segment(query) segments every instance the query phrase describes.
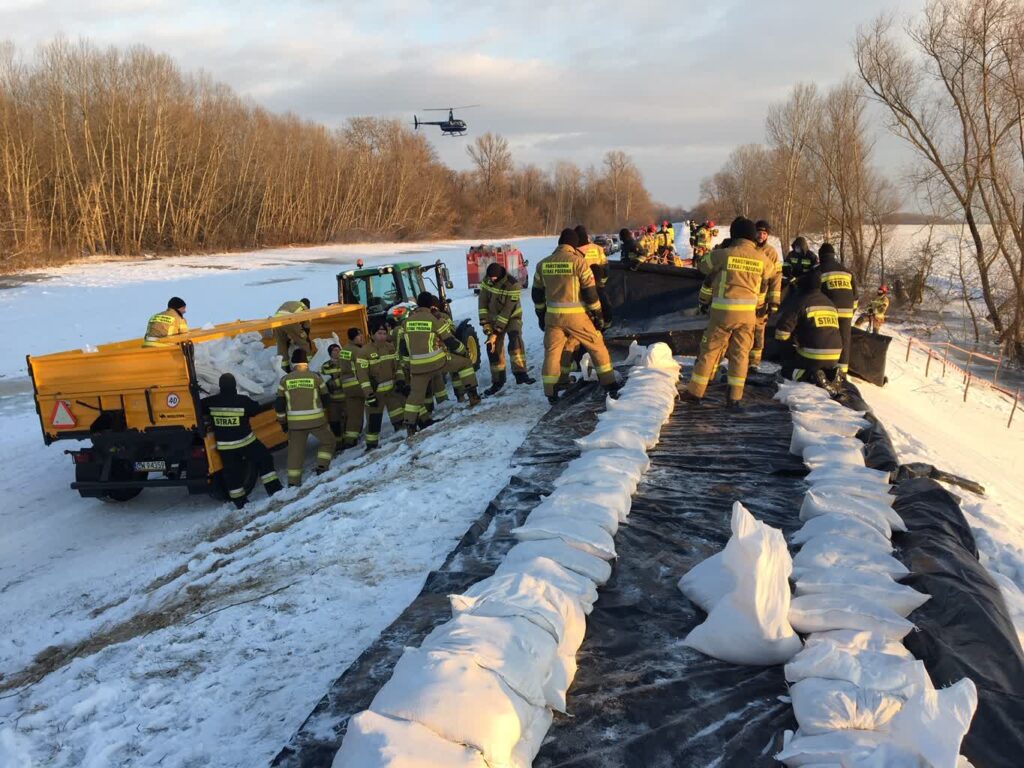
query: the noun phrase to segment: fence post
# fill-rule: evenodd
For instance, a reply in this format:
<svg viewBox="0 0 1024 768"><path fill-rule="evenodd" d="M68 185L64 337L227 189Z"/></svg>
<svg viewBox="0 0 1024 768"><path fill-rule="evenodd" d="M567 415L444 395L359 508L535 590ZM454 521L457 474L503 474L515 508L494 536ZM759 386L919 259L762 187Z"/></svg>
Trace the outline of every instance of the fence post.
<svg viewBox="0 0 1024 768"><path fill-rule="evenodd" d="M965 380L965 386L963 400L965 403L967 400L967 396L971 381L971 374L968 369Z"/></svg>
<svg viewBox="0 0 1024 768"><path fill-rule="evenodd" d="M1012 407L1010 416L1007 425L1007 429L1012 425L1012 421L1017 407L1020 395L1020 387L1018 387L1015 394L1014 398L1014 402Z"/></svg>
<svg viewBox="0 0 1024 768"><path fill-rule="evenodd" d="M933 357L933 352L929 347L928 358L926 364L925 377L928 378L929 374L930 365Z"/></svg>
<svg viewBox="0 0 1024 768"><path fill-rule="evenodd" d="M909 362L910 353L913 342L913 337L909 337L908 340L907 350L905 358L905 362Z"/></svg>
<svg viewBox="0 0 1024 768"><path fill-rule="evenodd" d="M993 383L997 385L998 383L998 379L1001 368L1003 362L1004 354L1003 350L1001 349L996 369L994 374Z"/></svg>
<svg viewBox="0 0 1024 768"><path fill-rule="evenodd" d="M965 384L969 386L970 370L974 352L969 352L965 367Z"/></svg>
<svg viewBox="0 0 1024 768"><path fill-rule="evenodd" d="M942 375L944 379L946 375L946 364L948 359L949 345L948 340L945 345L943 357L943 364Z"/></svg>

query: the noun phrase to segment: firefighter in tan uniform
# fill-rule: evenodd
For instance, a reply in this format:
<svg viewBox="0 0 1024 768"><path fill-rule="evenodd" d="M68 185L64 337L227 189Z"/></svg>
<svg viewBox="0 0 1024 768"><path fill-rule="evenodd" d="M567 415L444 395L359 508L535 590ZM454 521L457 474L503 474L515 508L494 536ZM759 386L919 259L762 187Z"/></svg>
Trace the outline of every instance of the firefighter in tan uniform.
<svg viewBox="0 0 1024 768"><path fill-rule="evenodd" d="M298 349L293 352L291 360L291 371L283 376L278 388L275 409L280 426L288 433L287 470L289 486L300 485L308 437L313 436L318 443L316 457L316 473L320 474L326 471L335 453L335 438L328 425L322 399L328 394L327 386L318 374L309 370L307 354L302 350Z"/></svg>
<svg viewBox="0 0 1024 768"><path fill-rule="evenodd" d="M393 428L398 432L404 421L404 398L397 389L403 375L395 348L389 340L388 328L384 322L376 327L371 341L364 346L364 356L368 365L368 375L373 392L365 401L367 408L366 451L370 451L378 448L384 411L387 410Z"/></svg>
<svg viewBox="0 0 1024 768"><path fill-rule="evenodd" d="M332 344L328 347L329 359L322 364L320 373L328 387L329 393L327 404L328 423L337 440L339 447L342 442L345 419L345 395L343 387L342 375L343 371L340 358L341 346L337 344Z"/></svg>
<svg viewBox="0 0 1024 768"><path fill-rule="evenodd" d="M289 370L289 361L291 352L296 349L302 349L308 357L314 354L309 336L309 323L296 323L296 324L283 326L274 329L274 337L276 341L278 354L282 357L282 367L285 371ZM275 318L306 311L311 307L309 298L303 298L297 301L288 301L282 304L274 314Z"/></svg>
<svg viewBox="0 0 1024 768"><path fill-rule="evenodd" d="M342 450L356 445L363 431L366 400L372 396L372 387L369 377L369 365L364 352L365 336L360 328L349 328L348 333L348 343L341 348L339 356L343 390L345 397L345 425L342 442Z"/></svg>
<svg viewBox="0 0 1024 768"><path fill-rule="evenodd" d="M749 367L755 369L759 366L762 360L765 340L765 330L770 317L778 311L780 298L773 303L768 300L770 294L781 298L781 259L775 248L767 242L770 234L770 223L763 219L756 222L757 238L757 246L775 265L775 272L773 277L762 282L758 300L753 344L751 348L749 359Z"/></svg>
<svg viewBox="0 0 1024 768"><path fill-rule="evenodd" d="M591 242L588 232L581 224L575 228L580 245L578 249L583 255L594 276L595 284L601 306L602 315L606 328L610 325L612 319L610 302L608 297L606 288L608 281L608 260L603 248L595 243Z"/></svg>
<svg viewBox="0 0 1024 768"><path fill-rule="evenodd" d="M527 372L525 349L522 333L522 310L520 298L521 288L517 280L511 276L503 266L492 262L487 268L485 278L480 287L478 309L480 325L487 337L485 344L490 365L491 383L484 395L495 395L506 383L506 364L504 347L506 339L514 377L518 385L536 383Z"/></svg>
<svg viewBox="0 0 1024 768"><path fill-rule="evenodd" d="M580 344L589 353L601 384L610 395L616 396L618 388L611 360L600 331L604 324L593 273L577 249L579 238L573 229L564 229L561 234L556 251L538 263L532 288L532 296L540 327L544 330L545 356L542 373L545 394L552 403L556 402L562 382L566 346L574 342Z"/></svg>
<svg viewBox="0 0 1024 768"><path fill-rule="evenodd" d="M470 408L480 403L475 372L464 344L454 336L450 319L432 309L440 304L438 298L429 292L423 292L417 298L417 308L410 313L404 323L404 331L398 351L400 359L407 360L410 374L409 393L405 405L405 421L408 434L413 435L419 428L431 425L429 421L421 423L425 398L431 381L438 375L451 374L468 397Z"/></svg>
<svg viewBox="0 0 1024 768"><path fill-rule="evenodd" d="M704 396L708 383L715 374L722 356L726 355L729 362L727 407L738 407L743 395L756 319L755 315L762 282L775 286L775 263L756 244L757 235L754 222L740 216L731 226L732 245L728 248L711 250L699 263L699 269L710 277L710 321L702 339L701 351L682 399L698 403ZM780 297L769 288L767 303L778 305Z"/></svg>
<svg viewBox="0 0 1024 768"><path fill-rule="evenodd" d="M149 318L142 346L146 348L152 347L167 346L175 342L167 337L188 333L189 328L184 316L186 309L186 303L180 297L172 297L169 301L165 310L155 314Z"/></svg>

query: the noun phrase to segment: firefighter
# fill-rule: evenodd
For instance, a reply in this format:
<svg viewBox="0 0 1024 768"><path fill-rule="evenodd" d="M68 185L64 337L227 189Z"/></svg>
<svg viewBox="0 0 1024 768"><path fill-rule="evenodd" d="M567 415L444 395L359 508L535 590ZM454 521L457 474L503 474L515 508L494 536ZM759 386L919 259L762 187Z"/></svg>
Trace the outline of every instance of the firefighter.
<svg viewBox="0 0 1024 768"><path fill-rule="evenodd" d="M245 466L247 462L255 468L268 496L282 489L271 453L252 431L249 420L263 409L253 398L238 394L236 380L231 373L223 373L219 380L219 393L202 399L201 403L202 413L210 419L217 449L223 465L223 478L229 497L238 509L242 508L247 502L247 492L245 488Z"/></svg>
<svg viewBox="0 0 1024 768"><path fill-rule="evenodd" d="M811 382L830 388L839 383L841 378L838 374L842 348L842 338L836 306L822 291L821 278L815 270L804 274L798 281L796 288L797 294L792 300L788 299L776 326L776 338L781 341L793 340L796 359L792 373L793 380Z"/></svg>
<svg viewBox="0 0 1024 768"><path fill-rule="evenodd" d="M310 328L308 323L295 323L297 324L282 326L274 329L274 336L276 341L278 353L282 360L282 367L286 372L290 370L289 365L290 354L295 349L301 349L306 353L307 358L313 354L309 334ZM311 306L309 298L303 298L297 301L288 301L282 304L275 313L274 317L280 317L309 310Z"/></svg>
<svg viewBox="0 0 1024 768"><path fill-rule="evenodd" d="M506 338L514 376L517 384L532 384L536 381L528 375L522 332L522 309L520 300L521 286L498 262L487 266L485 278L480 287L479 302L479 315L480 325L487 337L485 344L490 365L491 385L483 394L490 396L498 392L506 383L506 367L504 347Z"/></svg>
<svg viewBox="0 0 1024 768"><path fill-rule="evenodd" d="M308 437L313 436L318 443L316 457L316 471L318 475L326 471L335 453L335 438L328 425L322 399L329 394L325 383L318 374L309 370L307 353L301 349L296 349L291 356L291 371L283 376L280 382L275 403L277 418L283 430L288 433L287 470L289 486L298 486L301 481Z"/></svg>
<svg viewBox="0 0 1024 768"><path fill-rule="evenodd" d="M675 251L675 232L673 224L668 221L664 221L663 225L667 234L668 245L671 250Z"/></svg>
<svg viewBox="0 0 1024 768"><path fill-rule="evenodd" d="M348 343L341 348L339 355L343 390L345 398L345 424L342 440L342 450L354 447L358 442L363 430L366 401L372 394L372 387L369 377L369 365L364 352L365 336L360 328L348 328Z"/></svg>
<svg viewBox="0 0 1024 768"><path fill-rule="evenodd" d="M594 276L595 284L601 306L602 315L606 329L611 323L611 307L606 288L608 281L608 260L603 248L591 241L588 232L582 225L578 225L575 229L580 244L578 249L583 255Z"/></svg>
<svg viewBox="0 0 1024 768"><path fill-rule="evenodd" d="M593 274L577 249L579 242L576 232L570 228L561 232L556 250L537 264L532 290L532 295L539 324L544 333L545 357L542 372L545 393L551 403L557 402L558 392L564 385L562 378L565 359L564 354L567 345L574 343L582 345L589 353L601 384L612 397L617 396L618 387L610 357L600 332L604 324Z"/></svg>
<svg viewBox="0 0 1024 768"><path fill-rule="evenodd" d="M368 374L373 393L365 401L367 409L366 452L378 448L384 412L386 409L393 428L397 432L404 423L404 409L405 401L398 389L403 373L398 361L398 356L395 348L389 340L389 332L386 323L381 322L375 329L371 340L364 348L364 355L368 365Z"/></svg>
<svg viewBox="0 0 1024 768"><path fill-rule="evenodd" d="M634 265L640 263L642 254L641 253L639 244L629 229L624 228L619 231L620 245L620 260Z"/></svg>
<svg viewBox="0 0 1024 768"><path fill-rule="evenodd" d="M857 307L856 282L851 272L845 269L837 257L833 246L827 242L822 244L819 250L819 261L818 271L822 293L829 298L836 307L842 342L842 353L838 366L841 376L845 378L848 371L853 318Z"/></svg>
<svg viewBox="0 0 1024 768"><path fill-rule="evenodd" d="M878 334L885 322L886 315L890 306L889 287L884 283L878 287L876 295L867 306L865 310L857 319L855 325L859 327L865 323L869 323L870 332Z"/></svg>
<svg viewBox="0 0 1024 768"><path fill-rule="evenodd" d="M404 333L400 341L399 356L409 361L410 379L409 383L410 393L406 400L404 413L407 432L411 436L420 429L430 425L430 421L421 422L422 410L430 382L439 374L449 373L458 379L468 398L469 406L474 407L480 403L475 372L464 344L453 335L451 321L441 313L431 311L440 304L438 298L429 292L423 292L417 298L417 308L410 313L404 324Z"/></svg>
<svg viewBox="0 0 1024 768"><path fill-rule="evenodd" d="M328 387L329 393L327 404L328 423L336 438L336 442L341 445L343 437L343 429L345 422L345 393L343 387L341 359L341 346L337 344L331 344L328 348L329 359L323 363L320 373Z"/></svg>
<svg viewBox="0 0 1024 768"><path fill-rule="evenodd" d="M787 281L795 282L804 274L817 267L817 257L809 247L806 238L799 236L792 241L791 251L786 255L783 267L783 276Z"/></svg>
<svg viewBox="0 0 1024 768"><path fill-rule="evenodd" d="M770 257L756 246L757 234L754 222L741 216L731 224L730 233L734 243L728 248L711 250L699 263L699 269L710 278L709 289L703 297L710 300L708 326L703 336L700 352L682 399L692 402L701 402L711 377L716 373L722 356L727 355L729 365L726 407L738 408L742 399L753 340L757 306L762 282L769 284L766 300L770 313L777 310L780 299L776 289L775 266Z"/></svg>
<svg viewBox="0 0 1024 768"><path fill-rule="evenodd" d="M770 234L770 223L763 219L757 221L755 225L757 232L757 246L775 265L774 274L770 281L762 282L756 314L753 345L750 352L749 367L756 370L760 365L763 353L765 338L765 330L770 317L772 305L766 300L769 292L781 297L781 272L782 266L780 256L774 247L767 242Z"/></svg>
<svg viewBox="0 0 1024 768"><path fill-rule="evenodd" d="M184 317L186 310L186 304L184 300L178 297L172 297L168 302L165 310L150 317L145 334L143 344L144 348L152 347L167 346L173 342L167 339L171 336L187 333L189 329Z"/></svg>

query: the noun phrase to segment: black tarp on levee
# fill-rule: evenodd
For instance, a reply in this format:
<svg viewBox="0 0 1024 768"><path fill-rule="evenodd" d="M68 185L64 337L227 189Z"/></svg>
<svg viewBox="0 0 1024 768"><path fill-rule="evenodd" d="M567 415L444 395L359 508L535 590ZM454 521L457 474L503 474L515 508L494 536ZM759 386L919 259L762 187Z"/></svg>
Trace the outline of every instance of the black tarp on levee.
<svg viewBox="0 0 1024 768"><path fill-rule="evenodd" d="M635 494L629 523L621 527L615 541L619 555L611 580L600 590L578 658L579 670L569 696L571 717L557 716L534 765L538 768L636 766L773 766L783 730L797 727L789 704L778 700L787 692L781 668L740 667L711 659L683 646L681 641L705 616L677 590L678 579L699 561L720 550L728 539L731 502L741 500L759 518L790 533L800 526L797 515L805 488L803 463L787 452L792 427L788 410L772 399L775 383L755 375L748 388L745 411L725 412L715 387L702 406L678 406L650 455L652 466ZM954 498L928 479L900 483L896 508L912 530L897 540L901 556L915 572L911 583L934 597L909 617L921 628L906 640L940 686L969 675L979 686L980 710L962 751L980 768L1020 765L1016 757L1024 753L1024 662L999 592L977 560L973 537ZM588 388L576 392L538 424L513 459L524 467L495 499L439 570L431 574L418 598L335 683L273 765L306 768L330 766L350 716L367 707L407 645L417 645L431 629L451 616L446 596L490 575L514 541L507 532L523 521L576 451L571 439L591 430L602 403ZM869 414L873 426L861 433L869 466L895 471L898 460L883 426ZM867 407L852 386L841 401L860 411Z"/></svg>

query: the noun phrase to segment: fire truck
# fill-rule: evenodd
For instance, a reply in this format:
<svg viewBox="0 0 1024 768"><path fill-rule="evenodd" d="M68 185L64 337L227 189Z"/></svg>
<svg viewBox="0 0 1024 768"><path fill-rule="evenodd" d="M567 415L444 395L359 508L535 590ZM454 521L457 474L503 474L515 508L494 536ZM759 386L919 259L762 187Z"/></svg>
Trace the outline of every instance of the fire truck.
<svg viewBox="0 0 1024 768"><path fill-rule="evenodd" d="M485 276L487 267L492 263L497 263L503 266L513 278L517 280L522 288L527 288L529 284L529 263L523 256L521 250L508 243L496 245L483 245L471 246L466 254L467 277L468 287L479 292L479 287Z"/></svg>

